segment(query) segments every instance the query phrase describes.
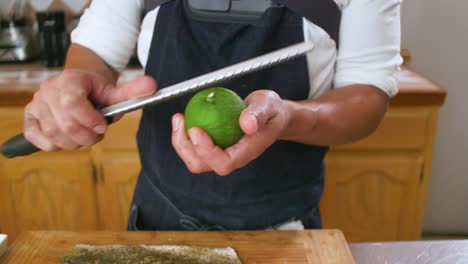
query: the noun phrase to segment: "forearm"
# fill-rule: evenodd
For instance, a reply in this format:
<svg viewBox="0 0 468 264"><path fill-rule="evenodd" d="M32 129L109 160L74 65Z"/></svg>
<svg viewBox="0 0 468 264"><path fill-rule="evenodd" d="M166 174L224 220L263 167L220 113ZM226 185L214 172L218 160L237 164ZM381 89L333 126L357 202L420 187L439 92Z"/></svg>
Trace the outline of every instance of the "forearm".
<svg viewBox="0 0 468 264"><path fill-rule="evenodd" d="M115 84L118 78L119 74L109 66L97 55L89 49L83 46L76 44L72 44L69 49L65 66L65 69L76 69L89 71L97 74L106 78L111 82Z"/></svg>
<svg viewBox="0 0 468 264"><path fill-rule="evenodd" d="M296 102L290 101L286 101L289 117L289 122L287 127L282 134L281 139L309 144L330 146L349 143L363 138L369 135L377 128L387 109L389 98L384 92L371 86L365 85L354 85L332 90L319 98Z"/></svg>

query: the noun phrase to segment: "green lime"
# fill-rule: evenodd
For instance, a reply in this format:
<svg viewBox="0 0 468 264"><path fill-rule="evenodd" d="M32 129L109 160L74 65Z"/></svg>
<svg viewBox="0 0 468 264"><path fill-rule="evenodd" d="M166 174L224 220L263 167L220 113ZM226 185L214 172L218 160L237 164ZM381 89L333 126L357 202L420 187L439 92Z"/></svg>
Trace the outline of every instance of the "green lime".
<svg viewBox="0 0 468 264"><path fill-rule="evenodd" d="M228 89L219 87L205 90L199 92L192 97L185 108L185 124L187 132L191 127L198 127L205 131L212 139L214 143L224 149L236 143L244 134L239 125L239 118L241 113L246 107L244 101L234 92Z"/></svg>

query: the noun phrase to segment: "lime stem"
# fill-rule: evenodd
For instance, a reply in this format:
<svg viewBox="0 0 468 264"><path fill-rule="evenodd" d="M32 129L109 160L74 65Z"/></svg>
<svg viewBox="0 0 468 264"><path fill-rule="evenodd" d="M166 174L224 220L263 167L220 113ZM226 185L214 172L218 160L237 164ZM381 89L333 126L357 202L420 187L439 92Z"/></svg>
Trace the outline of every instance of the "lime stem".
<svg viewBox="0 0 468 264"><path fill-rule="evenodd" d="M206 98L206 101L211 103L215 101L215 92L211 92Z"/></svg>

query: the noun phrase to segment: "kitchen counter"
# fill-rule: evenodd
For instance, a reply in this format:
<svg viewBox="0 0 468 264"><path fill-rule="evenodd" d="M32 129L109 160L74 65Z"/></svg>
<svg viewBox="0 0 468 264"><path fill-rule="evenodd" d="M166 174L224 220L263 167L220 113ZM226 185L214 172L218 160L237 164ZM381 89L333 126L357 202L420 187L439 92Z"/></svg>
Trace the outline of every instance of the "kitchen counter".
<svg viewBox="0 0 468 264"><path fill-rule="evenodd" d="M39 87L41 82L47 79L55 76L59 74L62 68L46 68L37 62L32 64L6 64L0 65L0 106L24 106L31 101L33 94ZM119 81L121 84L132 80L144 74L143 69L135 67L125 70L121 75Z"/></svg>
<svg viewBox="0 0 468 264"><path fill-rule="evenodd" d="M351 243L350 248L357 264L405 264L463 264L468 263L468 240L449 240L447 241L425 241L403 242L369 243Z"/></svg>
<svg viewBox="0 0 468 264"><path fill-rule="evenodd" d="M0 106L24 106L30 101L34 92L39 86L42 81L60 73L60 69L52 69L44 68L41 64L35 63L34 64L0 65ZM399 74L400 86L400 93L392 99L391 104L396 105L426 105L431 104L440 105L444 100L447 92L442 88L434 83L426 77L405 66ZM143 70L140 68L132 68L124 71L119 81L123 83L127 82L139 76L143 75Z"/></svg>

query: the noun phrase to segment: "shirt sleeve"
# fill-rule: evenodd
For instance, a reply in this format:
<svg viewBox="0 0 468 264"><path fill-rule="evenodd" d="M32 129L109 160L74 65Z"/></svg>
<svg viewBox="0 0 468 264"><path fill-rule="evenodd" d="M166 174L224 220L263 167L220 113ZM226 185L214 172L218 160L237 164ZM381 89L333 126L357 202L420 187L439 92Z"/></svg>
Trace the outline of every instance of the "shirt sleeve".
<svg viewBox="0 0 468 264"><path fill-rule="evenodd" d="M342 8L342 19L340 31L340 44L339 48L334 81L334 86L338 88L354 84L365 84L372 85L386 92L389 96L393 96L397 94L399 87L397 76L402 60L400 53L401 32L400 25L400 14L401 0L350 0L347 5Z"/></svg>
<svg viewBox="0 0 468 264"><path fill-rule="evenodd" d="M140 0L93 0L82 16L76 29L71 33L71 42L88 48L94 52L109 65L119 72L124 70L134 52L141 24L141 19L143 6Z"/></svg>

